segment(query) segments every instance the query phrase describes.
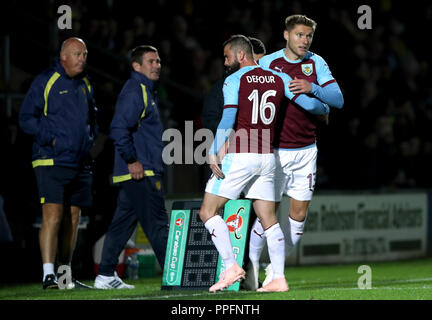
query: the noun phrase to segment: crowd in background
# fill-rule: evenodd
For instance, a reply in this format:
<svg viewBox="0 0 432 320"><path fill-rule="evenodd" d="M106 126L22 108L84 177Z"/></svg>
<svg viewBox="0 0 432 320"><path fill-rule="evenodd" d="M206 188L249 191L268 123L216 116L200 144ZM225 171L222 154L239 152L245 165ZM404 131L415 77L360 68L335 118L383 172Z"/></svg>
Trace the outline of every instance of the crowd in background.
<svg viewBox="0 0 432 320"><path fill-rule="evenodd" d="M284 47L283 30L285 17L290 14L303 13L318 21L318 25L311 51L318 53L327 61L345 96L345 108L331 113L329 126L321 128L318 138L320 170L317 183L323 188L342 189L430 187L432 183L429 165L432 154L432 139L428 131L432 118L432 87L430 58L419 42L419 33L431 26L432 8L430 4L421 11L389 0L380 0L372 5L372 30L360 30L356 24L360 15L357 11L358 5L329 1L254 1L250 0L213 2L205 1L129 1L127 5L120 1L94 1L90 2L72 1L73 21L72 33L101 48L124 57L130 48L143 43L151 44L159 48L163 66L163 77L180 85L178 89L163 82L159 89L165 126L182 129L186 120L194 120L195 129L199 129L203 97L215 81L223 75L223 58L221 45L230 35L238 33L257 37L264 42L269 53ZM89 64L112 73L124 79L129 71L128 63L109 64L90 53ZM111 105L115 103L115 89L112 98ZM102 100L99 107L107 108ZM104 86L112 88L108 80Z"/></svg>
<svg viewBox="0 0 432 320"><path fill-rule="evenodd" d="M383 0L372 2L372 30L360 30L357 25L359 3L337 1L295 0L291 1L275 0L210 1L191 0L179 1L158 0L150 1L132 1L104 0L90 1L77 0L68 2L72 9L72 30L56 30L59 43L71 35L81 37L87 44L89 73L96 85L96 99L101 115L101 131L107 135L118 92L130 71L126 57L130 49L140 44L150 44L158 48L162 63L162 75L158 90L162 118L166 128L175 127L182 130L185 121L193 121L196 130L202 127L201 116L203 97L214 82L224 74L222 44L232 33L256 37L263 41L269 54L286 46L283 36L285 16L297 13L306 14L318 23L311 50L325 58L344 95L345 103L343 110L331 110L328 126L323 125L318 128L318 170L316 190L370 190L389 191L406 188L432 188L432 136L429 131L432 120L432 86L430 53L425 49L425 35L432 26L432 4L409 6L402 2ZM14 219L14 212L38 211L36 187L31 166L31 138L24 136L17 126L17 110L6 116L4 100L1 106L1 195L11 203L5 210L9 219ZM18 48L13 44L21 42L12 35L12 64L33 76L49 66L48 55L40 53L30 40ZM48 0L42 6L38 1L23 7L17 14L30 13L39 20L55 23L58 16L56 8L63 3ZM112 145L105 143L95 162L105 169L96 169L96 175L108 175L112 169ZM99 185L104 200L97 204L108 211L115 206L112 188L103 183ZM43 43L47 37L28 28L26 32L29 39ZM32 78L26 78L14 93L25 94ZM20 222L32 224L33 217L19 217ZM4 79L0 80L0 90L5 93ZM32 48L30 60L26 48ZM55 56L59 52L57 47L51 54Z"/></svg>

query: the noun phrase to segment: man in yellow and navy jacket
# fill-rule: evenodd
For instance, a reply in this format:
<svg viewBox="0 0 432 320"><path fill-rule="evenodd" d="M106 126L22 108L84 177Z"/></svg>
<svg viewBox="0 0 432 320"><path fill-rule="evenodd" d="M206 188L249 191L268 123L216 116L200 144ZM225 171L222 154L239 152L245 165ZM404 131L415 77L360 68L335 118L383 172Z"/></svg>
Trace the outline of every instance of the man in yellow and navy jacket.
<svg viewBox="0 0 432 320"><path fill-rule="evenodd" d="M58 288L57 277L54 267L57 249L59 247L58 264L70 266L76 242L81 208L91 206L92 200L91 186L92 182L92 170L89 160L89 153L97 133L96 118L96 108L93 97L93 90L88 79L83 73L87 57L87 49L84 41L78 38L69 38L62 44L59 58L51 68L41 73L34 79L21 107L19 118L20 126L24 132L34 137L32 159L32 164L36 174L39 195L42 206L42 223L40 233L40 244L43 266L43 289ZM87 287L69 275L64 284L67 289Z"/></svg>
<svg viewBox="0 0 432 320"><path fill-rule="evenodd" d="M163 146L162 137L162 126L160 118L154 89L155 81L159 80L161 65L157 49L151 46L139 46L132 50L131 57L132 70L130 79L126 82L118 98L115 112L111 125L110 137L114 140L115 150L115 155L113 183L120 185L117 208L105 238L98 274L93 287L101 289L133 289L133 285L125 284L115 272L118 262L118 258L135 229L139 221L154 251L159 264L163 269L169 228L168 221L168 215L165 208L162 181L163 170L162 153Z"/></svg>

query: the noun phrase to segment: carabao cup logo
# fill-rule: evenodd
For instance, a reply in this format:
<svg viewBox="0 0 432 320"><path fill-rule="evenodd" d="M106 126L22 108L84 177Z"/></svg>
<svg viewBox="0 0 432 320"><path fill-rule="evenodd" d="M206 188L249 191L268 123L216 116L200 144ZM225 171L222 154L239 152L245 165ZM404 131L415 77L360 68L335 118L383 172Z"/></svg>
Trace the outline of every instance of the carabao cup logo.
<svg viewBox="0 0 432 320"><path fill-rule="evenodd" d="M235 238L239 240L240 238L241 240L241 235L238 234L243 224L243 220L240 214L241 212L245 210L245 209L246 208L242 207L238 209L237 213L232 215L227 218L226 222L229 232L234 232Z"/></svg>
<svg viewBox="0 0 432 320"><path fill-rule="evenodd" d="M183 219L182 218L178 218L175 222L176 226L181 227L183 223Z"/></svg>

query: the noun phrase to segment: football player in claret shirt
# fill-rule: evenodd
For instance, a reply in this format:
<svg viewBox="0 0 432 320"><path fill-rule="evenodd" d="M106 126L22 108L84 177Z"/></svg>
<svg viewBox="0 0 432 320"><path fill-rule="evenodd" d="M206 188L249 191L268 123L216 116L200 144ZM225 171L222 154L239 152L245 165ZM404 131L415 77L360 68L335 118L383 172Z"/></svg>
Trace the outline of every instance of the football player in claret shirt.
<svg viewBox="0 0 432 320"><path fill-rule="evenodd" d="M238 70L226 78L223 86L224 102L224 111L213 143L209 153L210 167L213 173L207 184L203 201L200 211L200 217L210 234L211 238L223 260L225 270L217 283L210 287L210 292L223 290L244 277L245 271L237 264L231 243L228 229L226 223L217 213L229 199L237 199L243 190L245 197L251 199L255 211L259 217L266 233L270 259L274 267L274 277L270 283L259 291L289 291L284 275L285 250L284 237L275 215L275 193L274 184L276 164L273 149L273 132L280 103L284 95L289 99L295 99L299 105L316 114L327 114L329 110L328 106L317 99L302 94L294 96L287 87L292 79L288 76L257 65L253 58L252 45L246 36L235 35L224 43L225 65ZM218 165L218 151L223 150L230 129L235 129L236 135L232 144L222 159L222 170Z"/></svg>
<svg viewBox="0 0 432 320"><path fill-rule="evenodd" d="M279 120L275 128L274 146L277 163L275 186L277 209L284 193L290 198L289 212L281 214L289 214L288 223L283 227L288 255L302 236L308 206L313 194L316 176L317 158L316 131L317 117L295 103L295 99L291 99L286 105L281 105ZM286 18L285 23L284 37L286 41L286 47L280 50L261 58L259 64L264 67L287 74L293 79L290 83L290 91L295 94L307 94L315 97L332 107L342 108L344 101L341 91L328 66L324 59L318 55L309 51L317 25L315 21L303 15L293 15ZM259 258L264 245L266 235L258 218L252 228L250 239L249 257L252 264L247 268L248 274L245 283L247 288L254 290L258 287ZM272 278L272 268L271 263L266 270L267 277L263 284L265 286Z"/></svg>

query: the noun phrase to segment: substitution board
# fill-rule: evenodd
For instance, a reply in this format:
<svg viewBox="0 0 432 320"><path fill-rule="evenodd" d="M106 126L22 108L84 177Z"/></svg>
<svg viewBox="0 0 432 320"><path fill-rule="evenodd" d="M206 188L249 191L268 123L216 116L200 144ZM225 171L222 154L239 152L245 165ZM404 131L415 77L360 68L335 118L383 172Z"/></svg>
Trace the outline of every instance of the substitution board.
<svg viewBox="0 0 432 320"><path fill-rule="evenodd" d="M187 289L206 290L216 282L219 276L225 269L221 258L211 239L211 235L205 227L199 216L202 201L181 201L173 203L171 215L168 241L162 280L162 290ZM231 243L233 247L237 262L241 267L243 264L248 235L248 226L252 207L250 200L229 200L219 213L226 222L230 233ZM231 286L226 290L239 290L239 281Z"/></svg>

